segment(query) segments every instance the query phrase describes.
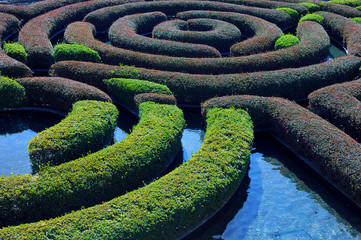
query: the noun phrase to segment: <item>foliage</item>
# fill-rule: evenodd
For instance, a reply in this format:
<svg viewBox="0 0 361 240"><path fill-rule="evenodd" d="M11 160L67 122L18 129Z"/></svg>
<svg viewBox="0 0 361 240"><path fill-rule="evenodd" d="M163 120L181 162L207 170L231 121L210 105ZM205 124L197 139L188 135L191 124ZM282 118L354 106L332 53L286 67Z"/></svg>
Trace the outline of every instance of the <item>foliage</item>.
<svg viewBox="0 0 361 240"><path fill-rule="evenodd" d="M299 39L295 36L291 34L288 34L281 36L275 43L274 49L277 50L290 47L291 46L295 45L299 43Z"/></svg>
<svg viewBox="0 0 361 240"><path fill-rule="evenodd" d="M299 17L300 17L298 12L295 10L291 8L276 8L276 10L282 11L290 15L294 22L296 23L299 19Z"/></svg>
<svg viewBox="0 0 361 240"><path fill-rule="evenodd" d="M324 17L318 14L306 14L306 15L301 17L299 21L299 22L308 21L313 21L318 23L322 25L323 25L324 19Z"/></svg>
<svg viewBox="0 0 361 240"><path fill-rule="evenodd" d="M338 4L347 5L353 7L357 7L361 5L361 0L330 0L329 2Z"/></svg>
<svg viewBox="0 0 361 240"><path fill-rule="evenodd" d="M101 58L97 52L86 46L77 44L66 44L62 43L60 44L55 45L54 49L54 53L53 55L56 62L58 61L73 60L81 61L100 62Z"/></svg>
<svg viewBox="0 0 361 240"><path fill-rule="evenodd" d="M150 101L162 104L165 104L176 105L177 102L175 97L171 95L160 93L141 93L143 94L138 94L134 96L134 102L138 109L138 107L141 103Z"/></svg>
<svg viewBox="0 0 361 240"><path fill-rule="evenodd" d="M0 76L0 108L12 108L17 107L23 104L26 99L25 88L18 83L14 80L10 78L4 76Z"/></svg>
<svg viewBox="0 0 361 240"><path fill-rule="evenodd" d="M308 9L310 13L318 11L322 10L321 9L321 7L317 4L310 2L300 2L302 3L298 3L301 5L307 7L307 9Z"/></svg>
<svg viewBox="0 0 361 240"><path fill-rule="evenodd" d="M6 54L11 57L23 63L26 63L28 54L26 53L25 49L21 44L17 43L13 43L5 42L3 45L3 49Z"/></svg>
<svg viewBox="0 0 361 240"><path fill-rule="evenodd" d="M358 22L356 23L361 23L361 17L355 17L353 18L349 18L352 20Z"/></svg>

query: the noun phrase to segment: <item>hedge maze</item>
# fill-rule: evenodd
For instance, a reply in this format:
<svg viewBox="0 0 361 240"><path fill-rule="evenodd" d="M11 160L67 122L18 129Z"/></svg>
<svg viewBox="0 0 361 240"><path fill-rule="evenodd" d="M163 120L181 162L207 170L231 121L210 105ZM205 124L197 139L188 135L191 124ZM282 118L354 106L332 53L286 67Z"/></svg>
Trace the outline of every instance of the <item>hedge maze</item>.
<svg viewBox="0 0 361 240"><path fill-rule="evenodd" d="M29 144L29 155L34 167L40 168L36 175L0 176L0 239L175 239L183 237L218 211L233 194L247 172L253 141L253 127L267 129L289 146L314 169L358 206L361 207L361 133L360 110L361 24L351 19L361 17L360 7L331 2L293 0L275 1L241 0L214 1L70 0L45 0L40 2L19 6L0 4L0 39L5 41L0 48L0 108L38 107L56 110L68 114L61 122L37 135ZM176 104L200 106L208 124L202 148L186 162L167 174L163 174L178 151L185 122L183 114ZM118 116L117 103L123 104L138 113L140 120L125 139L112 145L107 144L114 131ZM345 56L326 61L331 44L337 40L346 47ZM288 33L299 39L290 45L287 41L275 50L275 42ZM53 35L64 29L64 43L51 42ZM14 32L18 32L15 44L6 39ZM107 32L109 43L98 39L98 35ZM38 69L49 70L48 76L37 76ZM308 106L302 107L293 101L308 100Z"/></svg>

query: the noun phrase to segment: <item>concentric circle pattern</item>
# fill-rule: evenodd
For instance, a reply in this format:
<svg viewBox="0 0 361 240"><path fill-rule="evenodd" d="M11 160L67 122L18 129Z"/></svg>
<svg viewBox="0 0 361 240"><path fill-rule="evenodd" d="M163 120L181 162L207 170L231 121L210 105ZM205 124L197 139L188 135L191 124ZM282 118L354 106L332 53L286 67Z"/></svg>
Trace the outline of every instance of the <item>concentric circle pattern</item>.
<svg viewBox="0 0 361 240"><path fill-rule="evenodd" d="M46 133L56 135L62 132L57 141L61 146L63 138L72 146L71 132L85 127L87 138L77 134L80 147L98 139L95 131L102 131L103 127L86 122L95 115L114 123L117 112L112 102L117 101L138 111L140 120L126 139L99 151L87 148L62 158L61 147L47 146L57 157L58 166L48 166L35 175L0 176L0 239L173 239L182 238L216 213L233 194L246 174L253 140L253 122L256 127L265 128L294 149L310 166L359 207L361 206L361 146L359 142L360 98L360 80L348 84L331 85L355 80L360 77L361 57L361 25L348 17L361 17L361 10L347 6L317 1L320 11L314 13L324 17L324 24L311 21L298 22L287 13L276 8L292 8L301 16L309 13L309 9L298 0L261 1L257 0L217 1L188 0L184 1L102 0L46 0L23 6L0 4L0 39L4 40L14 32L18 32L17 41L23 45L27 54L26 65L13 59L0 50L0 70L2 75L15 78L15 83L23 86L27 98L19 107L44 107L68 112L72 106L93 105L80 111L86 116L81 122L75 112L70 114L73 125L59 124ZM179 148L181 135L185 124L182 111L174 104L200 106L207 120L207 130L203 146L190 160L164 176L159 178ZM55 62L53 36L64 31L64 42L85 45L98 52L102 63L74 61ZM274 50L275 41L287 32L297 35L300 43L284 49ZM330 56L330 48L335 41L347 48L343 57ZM309 95L311 111L289 100L307 100ZM33 75L40 70L49 70L49 76L40 78ZM322 117L334 122L340 129L325 121ZM0 84L0 93L7 93L5 87ZM83 104L78 100L94 100ZM14 107L10 103L3 108ZM100 135L108 136L108 131ZM6 103L6 97L0 101Z"/></svg>

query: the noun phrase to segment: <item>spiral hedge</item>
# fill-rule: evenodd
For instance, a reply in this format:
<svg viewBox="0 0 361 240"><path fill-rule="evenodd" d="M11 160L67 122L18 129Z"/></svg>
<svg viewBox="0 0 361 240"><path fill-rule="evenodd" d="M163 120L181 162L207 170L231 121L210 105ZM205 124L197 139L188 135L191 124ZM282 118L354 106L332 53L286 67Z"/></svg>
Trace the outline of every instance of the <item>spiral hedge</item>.
<svg viewBox="0 0 361 240"><path fill-rule="evenodd" d="M0 71L7 81L0 81L1 108L36 106L69 112L74 103L74 110L58 125L37 136L47 144L51 138L58 138L51 148L38 147L52 153L57 160L50 160L47 153L37 161L43 165L36 175L0 176L0 239L167 239L180 238L209 218L230 198L246 173L253 139L252 120L257 127L267 128L292 148L357 205L361 207L360 157L360 145L344 132L359 140L353 129L358 127L358 82L344 83L359 79L361 66L359 24L348 18L361 16L361 11L353 7L327 2L294 0L272 1L246 0L204 1L200 0L178 1L106 0L46 0L25 6L0 5L0 38L4 39L15 29L20 29L18 40L24 47L28 57L26 64L16 61L0 50ZM203 146L190 160L164 176L160 177L178 151L185 122L181 111L175 104L190 104L198 107L201 103L207 120L207 129ZM140 120L126 139L97 151L102 148L114 125L116 112L112 99L139 111ZM84 45L99 53L102 62L62 61L55 59L53 35L63 30L66 43ZM346 56L327 61L332 36L345 44L348 51ZM274 51L275 41L288 32L295 32L301 42L287 48ZM338 129L317 115L283 98L294 100L309 98L309 109L340 125ZM299 21L286 12L303 16L311 12L320 15L325 19L322 25L311 21ZM31 68L38 74L39 69L49 69L49 77L34 77ZM96 103L96 111L82 109L85 103ZM73 138L68 134L85 129L82 133ZM107 34L110 44L99 38ZM17 99L6 98L9 93ZM29 147L31 155L33 147L32 142ZM185 36L193 41L180 39ZM249 115L239 108L247 109ZM83 114L85 121L80 123Z"/></svg>

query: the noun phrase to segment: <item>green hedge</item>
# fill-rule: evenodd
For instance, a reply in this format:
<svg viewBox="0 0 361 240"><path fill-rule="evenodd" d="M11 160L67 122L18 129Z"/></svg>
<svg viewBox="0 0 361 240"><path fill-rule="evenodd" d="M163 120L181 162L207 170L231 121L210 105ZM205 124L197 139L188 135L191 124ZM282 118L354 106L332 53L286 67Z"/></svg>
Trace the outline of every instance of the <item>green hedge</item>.
<svg viewBox="0 0 361 240"><path fill-rule="evenodd" d="M316 11L320 11L321 9L320 5L310 2L300 2L302 3L298 3L303 6L304 6L308 9L310 13L312 13Z"/></svg>
<svg viewBox="0 0 361 240"><path fill-rule="evenodd" d="M105 203L97 206L68 214L62 217L41 222L0 229L0 238L22 238L27 239L44 238L67 239L71 238L88 239L145 239L149 240L156 239L175 239L197 226L219 209L237 188L247 172L253 139L252 124L248 114L241 110L227 109L212 109L207 116L207 129L203 145L199 151L188 161L170 173L146 186Z"/></svg>
<svg viewBox="0 0 361 240"><path fill-rule="evenodd" d="M97 62L101 62L101 58L97 52L88 47L83 45L73 44L67 44L61 43L63 44L59 44L55 45L54 50L53 56L56 62L60 61L73 60L82 61Z"/></svg>
<svg viewBox="0 0 361 240"><path fill-rule="evenodd" d="M57 165L61 163L66 162L97 151L105 146L110 140L114 133L114 130L117 123L118 111L114 105L110 103L90 100L74 102L72 111L59 123L41 132L30 140L28 148L30 160L33 167L37 168L48 165Z"/></svg>
<svg viewBox="0 0 361 240"><path fill-rule="evenodd" d="M306 14L306 15L301 17L299 21L300 23L304 21L313 21L318 23L322 25L323 25L324 21L324 17L318 14L313 13L311 14Z"/></svg>
<svg viewBox="0 0 361 240"><path fill-rule="evenodd" d="M245 95L224 97L211 99L202 105L203 112L206 112L209 108L218 107L233 107L245 109L249 109L250 114L256 126L264 125L278 137L290 146L300 155L309 159L313 166L317 170L351 198L355 202L359 205L361 204L361 179L359 174L361 170L361 145L345 133L327 121L302 107L290 101L280 98L269 98Z"/></svg>
<svg viewBox="0 0 361 240"><path fill-rule="evenodd" d="M356 7L361 5L361 0L330 0L329 2L337 4L347 5L352 7Z"/></svg>
<svg viewBox="0 0 361 240"><path fill-rule="evenodd" d="M294 22L295 23L297 23L300 17L300 14L295 10L291 8L276 8L276 10L282 11L290 15Z"/></svg>
<svg viewBox="0 0 361 240"><path fill-rule="evenodd" d="M113 97L118 101L131 107L135 107L134 98L135 95L143 93L160 93L169 95L174 96L167 86L152 82L143 80L132 79L116 78L112 78L110 79L105 79L104 81L107 86L107 90L111 95Z"/></svg>
<svg viewBox="0 0 361 240"><path fill-rule="evenodd" d="M330 122L344 131L359 142L361 141L361 111L359 99L361 99L361 79L358 80L341 84L332 85L318 90L309 95L309 107L311 111L330 121Z"/></svg>
<svg viewBox="0 0 361 240"><path fill-rule="evenodd" d="M208 11L195 11L187 11L178 13L175 17L185 20L196 18L207 18L216 19L228 22L233 24L240 29L242 29L242 34L250 37L249 38L233 45L230 50L230 56L242 56L255 54L268 51L273 49L275 40L280 37L283 33L281 29L274 24L259 18L248 15L230 12Z"/></svg>
<svg viewBox="0 0 361 240"><path fill-rule="evenodd" d="M25 88L14 80L10 78L4 76L0 76L0 108L12 108L20 106L24 103L26 99Z"/></svg>
<svg viewBox="0 0 361 240"><path fill-rule="evenodd" d="M159 12L150 12L152 13L137 14L126 16L119 19L110 26L108 35L112 45L119 47L136 51L154 54L183 57L221 57L221 54L215 48L208 46L197 44L192 44L181 42L158 39L146 37L138 34L138 33L151 32L154 26L167 20L167 16L163 13Z"/></svg>
<svg viewBox="0 0 361 240"><path fill-rule="evenodd" d="M144 185L144 182L149 181L160 174L174 157L181 145L181 139L185 122L182 111L175 106L158 104L148 102L140 105L140 120L127 138L93 154L57 166L46 168L34 175L25 175L0 177L0 226L5 226L51 218L73 210L91 206L101 203Z"/></svg>
<svg viewBox="0 0 361 240"><path fill-rule="evenodd" d="M295 36L291 34L287 34L280 37L280 38L276 40L275 44L274 49L277 50L290 47L291 46L295 45L299 43L299 39Z"/></svg>
<svg viewBox="0 0 361 240"><path fill-rule="evenodd" d="M361 24L361 17L356 17L354 18L350 18L351 20L356 21L356 22Z"/></svg>
<svg viewBox="0 0 361 240"><path fill-rule="evenodd" d="M11 57L23 63L26 63L28 54L26 53L25 49L21 44L17 43L9 43L5 42L3 45L3 49L6 54Z"/></svg>
<svg viewBox="0 0 361 240"><path fill-rule="evenodd" d="M65 112L69 112L75 102L82 100L94 100L110 102L112 101L108 95L102 91L92 86L76 81L65 78L53 77L35 77L31 78L26 78L14 79L24 87L26 91L26 95L28 102L27 104L32 107L41 107L50 108L58 111Z"/></svg>
<svg viewBox="0 0 361 240"><path fill-rule="evenodd" d="M138 94L134 96L134 101L137 108L138 108L141 103L150 101L153 102L157 103L164 104L176 105L177 103L176 98L173 96L167 94L157 93L141 93L143 94Z"/></svg>

